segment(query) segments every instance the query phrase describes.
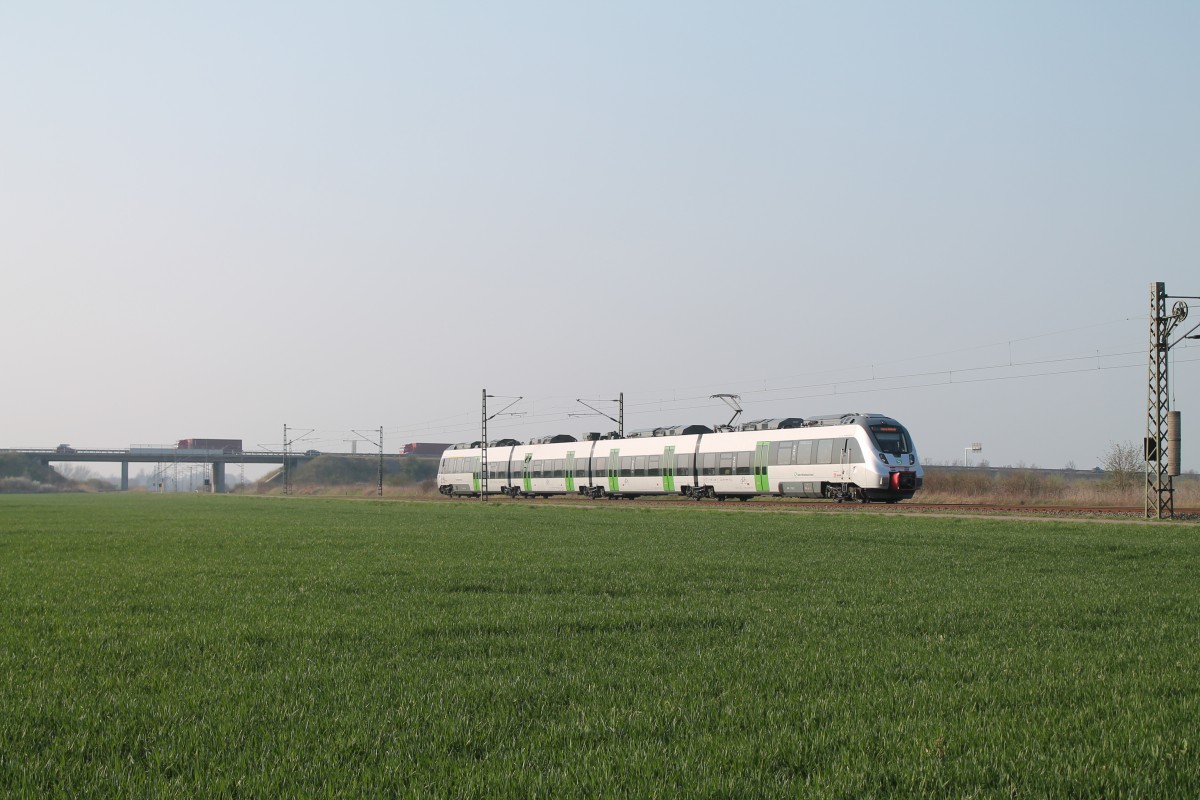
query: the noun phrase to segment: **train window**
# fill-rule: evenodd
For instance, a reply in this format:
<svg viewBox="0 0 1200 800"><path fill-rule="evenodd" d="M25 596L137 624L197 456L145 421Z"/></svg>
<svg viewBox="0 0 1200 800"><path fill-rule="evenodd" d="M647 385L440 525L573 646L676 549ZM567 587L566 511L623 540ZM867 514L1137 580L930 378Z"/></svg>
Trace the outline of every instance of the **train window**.
<svg viewBox="0 0 1200 800"><path fill-rule="evenodd" d="M686 477L691 475L691 456L685 455L676 455L676 467L675 471L676 475Z"/></svg>
<svg viewBox="0 0 1200 800"><path fill-rule="evenodd" d="M773 444L768 463L771 465L792 465L794 462L795 441L783 441Z"/></svg>
<svg viewBox="0 0 1200 800"><path fill-rule="evenodd" d="M846 441L847 463L855 464L864 463L864 459L861 447L856 439L848 438Z"/></svg>
<svg viewBox="0 0 1200 800"><path fill-rule="evenodd" d="M634 458L633 472L633 476L642 477L646 476L647 462L647 456L638 456Z"/></svg>
<svg viewBox="0 0 1200 800"><path fill-rule="evenodd" d="M565 459L557 459L553 461L554 467L553 477L558 478L564 477L565 473Z"/></svg>
<svg viewBox="0 0 1200 800"><path fill-rule="evenodd" d="M893 455L899 455L912 452L911 444L906 429L896 424L877 424L869 427L872 437L881 452Z"/></svg>
<svg viewBox="0 0 1200 800"><path fill-rule="evenodd" d="M720 460L719 475L733 475L734 471L736 454L731 452L720 453Z"/></svg>
<svg viewBox="0 0 1200 800"><path fill-rule="evenodd" d="M647 476L659 476L661 473L661 457L656 455L654 456L649 456L647 460Z"/></svg>
<svg viewBox="0 0 1200 800"><path fill-rule="evenodd" d="M797 442L796 451L794 461L795 465L808 465L814 463L812 457L813 446L814 442L811 440L802 440Z"/></svg>
<svg viewBox="0 0 1200 800"><path fill-rule="evenodd" d="M599 474L604 474L607 470L607 457L597 457L593 459L594 465L594 470Z"/></svg>
<svg viewBox="0 0 1200 800"><path fill-rule="evenodd" d="M752 463L753 453L748 451L736 453L736 474L741 475L748 475L752 474Z"/></svg>
<svg viewBox="0 0 1200 800"><path fill-rule="evenodd" d="M620 462L621 468L620 477L632 477L633 467L633 457L629 456L622 456Z"/></svg>
<svg viewBox="0 0 1200 800"><path fill-rule="evenodd" d="M714 453L706 453L699 456L702 460L702 465L699 473L703 476L713 476L717 474L717 468L718 454Z"/></svg>
<svg viewBox="0 0 1200 800"><path fill-rule="evenodd" d="M817 450L815 463L820 464L827 464L834 463L834 452L834 439L822 439L817 441Z"/></svg>

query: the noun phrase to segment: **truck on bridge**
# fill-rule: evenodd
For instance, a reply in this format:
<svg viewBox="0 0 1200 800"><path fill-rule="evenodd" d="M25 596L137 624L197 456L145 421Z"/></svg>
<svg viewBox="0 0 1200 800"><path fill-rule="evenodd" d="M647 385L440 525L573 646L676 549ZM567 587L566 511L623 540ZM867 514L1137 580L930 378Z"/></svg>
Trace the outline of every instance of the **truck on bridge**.
<svg viewBox="0 0 1200 800"><path fill-rule="evenodd" d="M204 450L209 451L213 450L228 454L243 452L242 440L237 439L189 438L187 439L179 440L177 446L179 450Z"/></svg>

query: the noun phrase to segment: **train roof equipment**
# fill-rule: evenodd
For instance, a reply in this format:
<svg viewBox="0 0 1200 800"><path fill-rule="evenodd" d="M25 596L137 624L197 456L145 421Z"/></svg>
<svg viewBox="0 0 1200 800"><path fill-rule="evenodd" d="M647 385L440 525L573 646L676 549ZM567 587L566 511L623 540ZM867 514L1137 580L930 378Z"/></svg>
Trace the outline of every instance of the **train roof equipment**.
<svg viewBox="0 0 1200 800"><path fill-rule="evenodd" d="M704 425L685 425L665 426L634 431L627 434L627 438L638 438L703 434L712 433L712 428Z"/></svg>
<svg viewBox="0 0 1200 800"><path fill-rule="evenodd" d="M786 418L775 418L749 421L744 423L740 426L740 430L745 431L756 431L797 428L804 427L806 421L804 418L796 417L788 417Z"/></svg>
<svg viewBox="0 0 1200 800"><path fill-rule="evenodd" d="M848 412L848 413L810 417L805 420L804 427L861 424L876 420L891 420L891 417L879 413Z"/></svg>
<svg viewBox="0 0 1200 800"><path fill-rule="evenodd" d="M578 441L574 436L563 434L559 434L530 439L530 444L538 445L543 444L570 443Z"/></svg>
<svg viewBox="0 0 1200 800"><path fill-rule="evenodd" d="M714 429L719 432L732 432L738 430L734 425L737 419L743 412L740 402L740 396L736 394L723 393L711 395L709 399L720 399L728 405L734 412L729 421L723 425L719 424L714 426Z"/></svg>

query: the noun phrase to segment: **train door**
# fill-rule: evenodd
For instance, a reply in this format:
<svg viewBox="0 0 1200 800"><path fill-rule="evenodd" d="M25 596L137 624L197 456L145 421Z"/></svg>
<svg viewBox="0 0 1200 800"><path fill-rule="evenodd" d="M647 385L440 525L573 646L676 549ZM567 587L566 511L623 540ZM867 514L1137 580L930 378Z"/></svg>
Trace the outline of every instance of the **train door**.
<svg viewBox="0 0 1200 800"><path fill-rule="evenodd" d="M864 463L862 449L857 439L852 437L845 440L843 449L844 469L845 480L852 483L858 483L859 477L859 466Z"/></svg>
<svg viewBox="0 0 1200 800"><path fill-rule="evenodd" d="M523 490L527 493L532 493L532 486L531 467L532 453L526 453L523 461L522 470L522 480Z"/></svg>
<svg viewBox="0 0 1200 800"><path fill-rule="evenodd" d="M861 451L856 440L852 438L842 439L840 453L840 464L839 477L844 482L854 482L856 475L855 463L862 463Z"/></svg>
<svg viewBox="0 0 1200 800"><path fill-rule="evenodd" d="M477 492L481 492L481 457L472 457L472 479L473 491Z"/></svg>
<svg viewBox="0 0 1200 800"><path fill-rule="evenodd" d="M567 492L572 493L575 491L575 451L568 451L566 455L565 487Z"/></svg>
<svg viewBox="0 0 1200 800"><path fill-rule="evenodd" d="M620 491L619 485L620 463L620 452L619 448L612 448L610 452L607 465L609 490L612 494Z"/></svg>
<svg viewBox="0 0 1200 800"><path fill-rule="evenodd" d="M753 469L756 493L770 493L770 487L768 473L768 461L771 442L757 442L754 458Z"/></svg>
<svg viewBox="0 0 1200 800"><path fill-rule="evenodd" d="M661 473L663 491L667 493L671 493L675 492L675 445L664 446L664 451L662 460Z"/></svg>

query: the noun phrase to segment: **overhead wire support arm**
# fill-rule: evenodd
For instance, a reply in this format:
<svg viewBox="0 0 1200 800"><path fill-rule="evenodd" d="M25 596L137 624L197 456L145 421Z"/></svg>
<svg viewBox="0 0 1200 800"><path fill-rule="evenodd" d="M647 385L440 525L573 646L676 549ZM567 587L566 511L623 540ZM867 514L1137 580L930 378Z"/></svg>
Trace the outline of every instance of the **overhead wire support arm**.
<svg viewBox="0 0 1200 800"><path fill-rule="evenodd" d="M379 450L378 479L378 496L383 497L384 457L383 432L382 425L377 431L371 431L371 433L377 433L379 437L377 441L366 436L364 432L357 430L352 430L352 432L364 440L377 446Z"/></svg>
<svg viewBox="0 0 1200 800"><path fill-rule="evenodd" d="M617 399L607 400L594 400L590 402L613 402L618 403L618 417L615 418L589 404L589 402L578 398L575 400L597 414L617 423L618 427L618 436L624 439L624 395L622 391ZM569 414L569 416L587 416L579 414Z"/></svg>
<svg viewBox="0 0 1200 800"><path fill-rule="evenodd" d="M290 448L293 443L304 440L309 435L314 432L314 429L307 429L293 438L289 439L289 427L284 423L283 430L283 463L284 485L284 495L290 494Z"/></svg>
<svg viewBox="0 0 1200 800"><path fill-rule="evenodd" d="M480 446L481 450L480 465L480 500L486 502L488 498L488 465L487 456L488 440L487 425L490 420L503 414L511 416L519 416L522 412L508 412L510 408L522 400L523 396L518 397L490 395L485 388L482 393L481 434ZM489 416L487 409L487 402L488 398L511 399L510 403Z"/></svg>

